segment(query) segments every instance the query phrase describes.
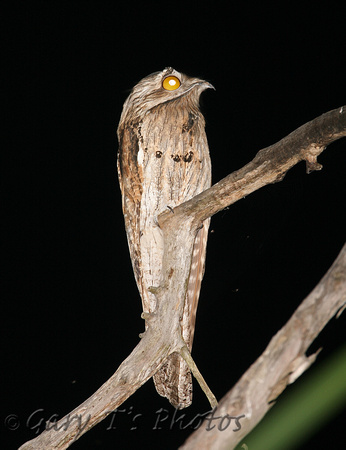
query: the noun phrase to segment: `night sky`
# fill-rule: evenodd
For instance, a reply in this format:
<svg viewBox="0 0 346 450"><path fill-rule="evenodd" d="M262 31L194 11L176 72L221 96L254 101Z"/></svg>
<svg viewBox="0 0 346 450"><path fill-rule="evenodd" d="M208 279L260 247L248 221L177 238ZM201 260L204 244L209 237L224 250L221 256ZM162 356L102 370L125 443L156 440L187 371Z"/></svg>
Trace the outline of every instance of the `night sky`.
<svg viewBox="0 0 346 450"><path fill-rule="evenodd" d="M140 317L141 304L131 267L124 226L116 167L117 138L116 131L123 103L132 87L144 76L169 66L187 74L209 80L217 89L204 92L201 98L212 162L214 183L249 162L261 148L271 145L310 120L345 104L346 74L345 4L339 3L338 10L323 2L314 3L309 9L296 9L288 3L272 4L239 2L239 6L209 2L172 2L34 1L12 3L12 13L2 12L2 27L7 50L4 56L5 91L9 98L4 107L5 125L2 172L2 205L6 218L3 231L2 318L1 448L13 449L36 436L50 417L62 417L96 391L113 373L138 342L145 323ZM263 188L212 217L208 245L206 270L201 292L193 350L194 359L218 400L226 393L266 347L272 336L280 329L333 263L345 240L345 147L346 139L331 144L319 158L324 170L306 175L304 162L290 170L282 182ZM76 449L104 449L125 448L176 449L192 431L168 420L156 424L162 407L171 418L174 412L167 400L157 395L151 379L120 407L124 411L110 416L72 445ZM311 351L324 347L311 371L328 359L345 341L345 317L331 321L312 346ZM339 416L325 423L318 435L299 449L337 447L344 427ZM187 423L210 408L200 388L194 383L194 404L184 411ZM12 413L21 420L18 427L4 423Z"/></svg>

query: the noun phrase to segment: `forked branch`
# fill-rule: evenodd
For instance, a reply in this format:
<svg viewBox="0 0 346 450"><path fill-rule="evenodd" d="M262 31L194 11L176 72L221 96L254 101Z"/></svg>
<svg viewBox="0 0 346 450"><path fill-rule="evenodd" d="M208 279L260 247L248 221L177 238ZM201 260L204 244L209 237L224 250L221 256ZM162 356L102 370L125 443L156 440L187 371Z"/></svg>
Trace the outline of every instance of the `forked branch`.
<svg viewBox="0 0 346 450"><path fill-rule="evenodd" d="M234 172L206 191L174 209L174 214L170 211L160 214L159 221L164 237L165 249L163 265L163 277L161 285L154 289L159 305L154 314L146 318L148 328L139 343L119 367L115 374L88 399L56 423L54 427L50 426L36 438L22 445L19 449L65 449L86 432L106 417L127 399L157 371L171 353L179 352L188 363L194 374L199 373L186 349L182 340L180 329L180 318L184 300L189 267L187 263L191 258L193 244L196 232L204 220L252 192L268 184L282 180L286 172L298 162L305 160L308 172L322 168L317 161L317 157L330 143L346 135L346 106L327 113L302 126L276 144L260 151L251 162L238 171ZM215 402L202 377L201 382L208 393L210 401ZM289 340L280 351L285 353L290 347ZM281 356L275 352L276 357Z"/></svg>

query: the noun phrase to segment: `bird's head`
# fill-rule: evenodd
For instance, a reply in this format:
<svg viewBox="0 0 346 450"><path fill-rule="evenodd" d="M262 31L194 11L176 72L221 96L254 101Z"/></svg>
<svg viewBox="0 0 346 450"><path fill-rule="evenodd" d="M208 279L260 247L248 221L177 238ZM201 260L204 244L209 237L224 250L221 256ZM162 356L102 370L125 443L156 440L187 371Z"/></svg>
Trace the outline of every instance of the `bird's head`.
<svg viewBox="0 0 346 450"><path fill-rule="evenodd" d="M210 88L215 89L209 82L198 78L190 77L177 71L170 66L162 71L153 73L144 78L138 83L134 87L124 104L119 126L126 121L135 121L142 117L158 105L176 100L185 96L189 102L192 102L193 106L198 107L200 94L206 89Z"/></svg>

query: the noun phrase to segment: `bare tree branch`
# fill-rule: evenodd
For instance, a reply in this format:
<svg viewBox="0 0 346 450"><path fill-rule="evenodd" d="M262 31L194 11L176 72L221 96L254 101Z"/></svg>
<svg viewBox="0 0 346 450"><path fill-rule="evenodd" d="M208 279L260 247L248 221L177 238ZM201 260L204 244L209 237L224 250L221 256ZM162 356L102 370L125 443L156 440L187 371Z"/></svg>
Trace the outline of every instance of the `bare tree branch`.
<svg viewBox="0 0 346 450"><path fill-rule="evenodd" d="M318 353L306 357L305 353L313 341L328 322L346 303L346 244L333 265L315 288L301 304L284 327L273 337L264 352L250 367L231 390L221 400L213 416L214 422L212 427L202 426L191 435L180 449L186 450L199 448L208 449L232 449L255 427L274 404L273 400L278 397L288 384L293 383L315 360ZM217 417L228 417L236 417L242 416L241 425L237 427L234 421L231 425L221 431L217 424Z"/></svg>
<svg viewBox="0 0 346 450"><path fill-rule="evenodd" d="M54 425L48 423L45 431L36 438L22 445L19 449L64 449L117 408L156 372L171 353L178 352L183 356L209 398L211 405L215 406L215 399L193 362L180 333L180 318L182 314L193 246L196 233L202 222L207 218L254 191L267 184L282 180L286 172L300 161L306 160L308 172L321 169L316 157L332 142L346 135L346 106L327 113L304 125L276 144L260 151L252 161L241 169L231 174L209 189L187 202L160 215L158 219L164 237L165 251L163 262L163 277L160 286L153 286L152 291L157 299L158 308L154 313L145 315L148 327L141 340L132 352L123 362L113 376L88 399ZM274 360L281 355L274 353ZM273 399L278 392L272 391Z"/></svg>
<svg viewBox="0 0 346 450"><path fill-rule="evenodd" d="M317 170L321 170L322 166L317 161L318 155L330 144L336 140L346 136L346 105L328 112L303 125L275 144L259 151L253 160L239 170L235 171L205 191L175 208L174 211L177 215L181 213L192 214L197 222L201 222L211 216L262 187L268 184L275 183L282 180L288 170L301 161L306 160L307 173ZM161 215L161 223L169 217L169 213L167 212Z"/></svg>

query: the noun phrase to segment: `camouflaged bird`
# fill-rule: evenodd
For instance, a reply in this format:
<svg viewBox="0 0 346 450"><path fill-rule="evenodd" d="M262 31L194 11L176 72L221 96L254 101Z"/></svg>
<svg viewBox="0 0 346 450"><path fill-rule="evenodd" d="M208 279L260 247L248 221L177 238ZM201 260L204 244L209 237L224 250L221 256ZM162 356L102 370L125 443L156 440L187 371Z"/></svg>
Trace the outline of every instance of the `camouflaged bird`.
<svg viewBox="0 0 346 450"><path fill-rule="evenodd" d="M167 68L163 71L154 73L141 80L133 89L124 104L118 128L119 151L118 156L118 170L127 238L135 277L142 300L143 311L151 313L156 310L156 299L149 287L160 286L164 243L157 221L157 215L186 201L210 187L211 183L211 165L207 140L205 132L205 122L199 108L199 97L203 90L214 87L209 83L201 79L189 77L171 68ZM210 220L208 218L196 235L192 258L187 263L191 265L181 325L183 338L191 351L192 346L199 293L204 272L207 238ZM173 406L180 409L189 406L192 401L192 384L191 373L185 361L177 353L173 353L153 377L157 392L168 399Z"/></svg>

